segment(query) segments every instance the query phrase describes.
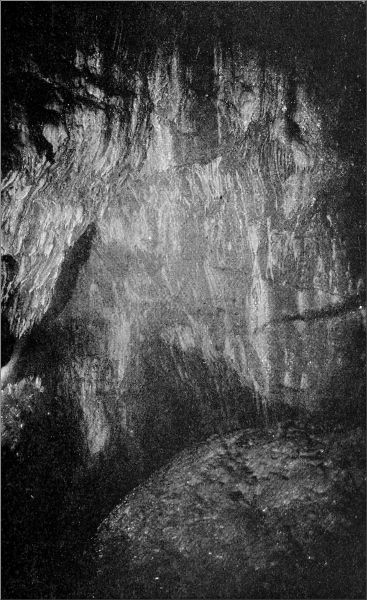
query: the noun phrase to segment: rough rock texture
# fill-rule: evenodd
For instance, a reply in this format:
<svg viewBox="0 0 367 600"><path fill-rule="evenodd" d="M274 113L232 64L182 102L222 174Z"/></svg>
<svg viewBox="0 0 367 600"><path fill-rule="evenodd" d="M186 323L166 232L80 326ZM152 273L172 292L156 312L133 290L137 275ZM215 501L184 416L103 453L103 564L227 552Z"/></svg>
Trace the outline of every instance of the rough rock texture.
<svg viewBox="0 0 367 600"><path fill-rule="evenodd" d="M103 27L112 24L107 10L98 9L94 26L87 10L74 6L63 30L62 8L52 5L45 17L35 8L29 8L33 26L45 27L51 18L51 31L38 41L28 32L10 57L5 74L14 104L5 111L7 129L18 141L7 148L10 168L3 184L3 247L18 265L7 313L13 336L28 339L41 323L41 332L57 332L64 345L56 389L61 396L73 396L84 413L86 449L92 456L104 450L117 433L112 431L111 413L124 437L132 437L138 446L143 443L146 419L156 447L164 443L165 429L171 422L173 439L177 433L174 414L181 410L180 388L190 389L190 414L186 420L201 424L209 434L224 417L230 427L244 423L252 413L251 401L231 406L239 385L261 398L262 409L282 413L284 404L310 411L332 403L337 410L356 401L359 393L357 337L361 334L360 304L363 293L363 256L361 243L361 177L357 147L364 115L355 113L363 88L356 8L282 9L274 4L267 9L233 6L229 12L180 8L177 13L165 5L119 9L110 42L103 37ZM217 419L208 398L205 402L196 364L199 359L208 373L209 397L217 387L227 397ZM45 377L45 357L34 361L37 343L32 339L19 373ZM139 23L138 13L143 22L162 23L154 36L145 32L137 49L131 30ZM320 27L330 20L328 45L311 32L317 14ZM172 405L162 390L161 377L177 398ZM293 23L293 29L276 31L286 13ZM340 136L347 110L352 123L348 135ZM324 56L316 58L310 45L317 38ZM349 19L350 39L346 40L342 17ZM13 364L5 368L4 381L13 376ZM311 37L307 43L299 34L300 24ZM240 30L236 20L242 16L249 25ZM184 33L196 34L184 45ZM228 385L223 384L222 370L228 374ZM152 392L152 370L158 382ZM293 44L295 59L286 55ZM59 50L60 31L65 38Z"/></svg>
<svg viewBox="0 0 367 600"><path fill-rule="evenodd" d="M15 3L3 5L3 100L2 329L6 456L9 461L7 539L17 539L11 552L16 556L23 540L13 515L25 520L32 539L41 513L31 511L32 497L19 501L33 467L47 503L48 524L58 519L57 547L64 558L52 558L50 572L65 569L66 536L83 538L129 488L182 449L210 435L312 413L328 423L362 424L365 400L364 245L365 100L364 7L358 3L138 3ZM25 594L32 580L33 595L52 593L41 567L54 541L48 529L35 550L26 544L26 574L20 584L15 573L11 595ZM52 469L61 470L64 483L59 495L39 472L39 457L49 449ZM95 483L102 480L91 516ZM42 546L36 568L31 562ZM49 418L52 435L44 434Z"/></svg>
<svg viewBox="0 0 367 600"><path fill-rule="evenodd" d="M357 430L347 436L292 428L264 433L251 430L214 438L194 449L186 451L127 496L122 505L117 507L100 527L95 545L93 569L89 572L88 587L77 591L77 597L107 598L365 598L365 532L363 507L365 500L365 448L363 431Z"/></svg>

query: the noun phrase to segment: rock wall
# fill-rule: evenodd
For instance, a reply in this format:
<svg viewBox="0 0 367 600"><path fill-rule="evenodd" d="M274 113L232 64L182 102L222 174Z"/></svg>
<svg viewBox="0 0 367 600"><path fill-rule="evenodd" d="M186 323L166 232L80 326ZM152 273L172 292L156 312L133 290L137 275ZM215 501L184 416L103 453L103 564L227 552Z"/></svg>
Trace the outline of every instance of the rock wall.
<svg viewBox="0 0 367 600"><path fill-rule="evenodd" d="M365 334L364 290L365 194L365 6L359 3L6 2L2 6L3 95L2 110L2 445L2 595L10 598L83 597L185 593L200 581L204 595L266 595L269 586L278 597L350 594L364 598L363 473ZM119 508L119 500L172 456L173 462L135 490ZM154 564L151 552L165 527L168 541ZM138 526L131 538L135 517L121 522L125 508L138 511ZM100 554L90 564L88 554L94 534ZM173 529L169 526L172 510L181 516ZM213 566L212 545L224 559ZM244 448L237 440L250 438L254 445ZM230 537L217 536L224 522ZM196 548L188 563L185 548ZM155 504L149 501L150 490L158 496ZM257 426L282 421L272 429ZM186 491L176 496L177 481ZM190 560L198 548L200 562ZM251 455L255 464L242 467ZM97 529L115 506L115 512Z"/></svg>
<svg viewBox="0 0 367 600"><path fill-rule="evenodd" d="M61 8L53 4L44 17L33 5L30 9L33 26L17 49L10 45L5 77L10 99L5 108L7 170L3 184L3 252L18 264L5 307L10 330L21 343L20 359L5 371L5 380L39 375L52 394L72 400L81 412L85 456L95 457L112 446L123 445L143 471L152 468L178 449L213 432L287 416L290 410L343 415L361 410L362 384L364 257L361 142L364 117L362 105L364 70L357 8L323 7L316 26L312 7L295 8L290 16L299 27L277 29L290 7L232 7L228 10L143 5L114 8L97 9L95 26L87 8L74 5L63 29ZM328 31L316 57L313 29ZM34 34L47 24L51 29L36 42ZM21 32L30 16L16 22ZM48 366L48 356L57 351L57 358ZM351 35L345 38L346 18Z"/></svg>

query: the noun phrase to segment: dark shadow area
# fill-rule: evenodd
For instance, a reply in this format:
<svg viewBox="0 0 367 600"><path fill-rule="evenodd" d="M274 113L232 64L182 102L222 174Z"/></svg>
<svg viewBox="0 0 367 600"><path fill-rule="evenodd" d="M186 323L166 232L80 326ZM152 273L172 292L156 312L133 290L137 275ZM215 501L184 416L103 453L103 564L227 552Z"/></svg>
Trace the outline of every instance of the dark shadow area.
<svg viewBox="0 0 367 600"><path fill-rule="evenodd" d="M2 597L13 598L32 598L55 597L49 582L50 572L59 572L63 558L63 549L59 542L62 537L65 526L64 513L65 498L71 484L74 471L78 462L80 453L80 435L78 419L75 408L68 406L64 399L56 398L44 393L37 393L30 384L28 391L22 390L23 406L17 401L16 430L16 438L9 447L3 437L2 460ZM3 393L3 425L9 429L11 417L7 396Z"/></svg>
<svg viewBox="0 0 367 600"><path fill-rule="evenodd" d="M58 394L55 374L62 363L66 347L60 331L54 329L53 334L42 338L42 362L36 363L32 375L9 387L3 392L2 411L2 598L66 598L84 573L83 554L99 524L122 498L137 483L135 466L129 462L123 440L106 448L103 454L89 461L85 445L84 418L80 407L73 397Z"/></svg>
<svg viewBox="0 0 367 600"><path fill-rule="evenodd" d="M157 337L147 342L147 350L142 359L142 386L133 403L144 408L139 420L141 445L146 472L150 473L178 452L206 438L213 433L223 433L242 427L265 426L266 420L261 402L250 388L246 388L236 372L228 367L223 359L214 360L211 368L198 350L184 352L179 348L167 344Z"/></svg>
<svg viewBox="0 0 367 600"><path fill-rule="evenodd" d="M318 411L324 422L329 424L329 427L338 427L346 431L355 427L365 427L366 421L366 330L361 318L361 324L350 328L353 333L348 339L343 339L343 371L339 369L336 363L329 374L329 383L326 389L320 390L319 405Z"/></svg>
<svg viewBox="0 0 367 600"><path fill-rule="evenodd" d="M14 281L18 272L19 268L18 264L14 257L8 254L6 254L1 256L1 366L3 366L10 360L16 340L15 336L11 330L7 316L13 305L16 290L14 287Z"/></svg>
<svg viewBox="0 0 367 600"><path fill-rule="evenodd" d="M12 355L16 339L12 333L9 324L8 320L3 313L1 316L1 367L7 364L10 359Z"/></svg>
<svg viewBox="0 0 367 600"><path fill-rule="evenodd" d="M90 255L92 244L97 232L96 225L92 222L71 248L67 252L62 265L61 270L54 289L53 298L50 306L40 324L40 328L49 327L52 322L64 309L66 305L71 298L75 287L80 270L88 260Z"/></svg>

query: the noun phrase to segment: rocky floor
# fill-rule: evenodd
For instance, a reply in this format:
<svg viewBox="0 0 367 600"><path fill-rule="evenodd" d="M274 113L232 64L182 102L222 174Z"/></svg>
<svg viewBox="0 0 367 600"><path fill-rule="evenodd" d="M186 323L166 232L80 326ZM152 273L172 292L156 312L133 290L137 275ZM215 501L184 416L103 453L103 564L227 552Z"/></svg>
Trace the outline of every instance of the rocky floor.
<svg viewBox="0 0 367 600"><path fill-rule="evenodd" d="M194 448L183 452L143 484L131 492L100 526L85 582L77 586L75 597L95 598L365 598L365 432L359 429L347 433L340 430L326 431L320 428L292 426L265 431L249 430L214 437Z"/></svg>

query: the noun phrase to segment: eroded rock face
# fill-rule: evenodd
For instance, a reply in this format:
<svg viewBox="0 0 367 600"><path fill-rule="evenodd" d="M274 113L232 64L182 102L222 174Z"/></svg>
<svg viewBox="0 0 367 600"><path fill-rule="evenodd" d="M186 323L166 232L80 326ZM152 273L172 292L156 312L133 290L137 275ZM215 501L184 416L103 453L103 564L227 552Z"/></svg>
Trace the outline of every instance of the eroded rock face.
<svg viewBox="0 0 367 600"><path fill-rule="evenodd" d="M197 448L183 453L128 496L100 526L95 545L94 562L88 573L89 587L78 589L77 597L112 598L364 598L364 557L365 537L361 507L364 502L364 435L361 430L347 436L289 428L285 431L262 433L250 430L212 439Z"/></svg>
<svg viewBox="0 0 367 600"><path fill-rule="evenodd" d="M144 391L146 364L173 389L187 384L201 388L190 366L198 356L210 373L214 387L222 386L219 364L236 383L223 390L231 417L227 426L239 425L252 411L252 405L232 409L229 399L238 383L262 399L262 405L282 414L281 404L312 411L331 402L337 407L345 400L345 388L339 393L342 379L353 380L350 398L356 400L361 382L355 376L359 350L352 351L361 330L360 297L363 292L361 248L352 247L349 238L358 234L358 214L350 218L351 228L345 229L343 197L353 194L350 182L356 170L354 153L339 142L335 133L349 97L336 74L321 82L320 66L299 46L293 63L274 46L265 53L258 30L253 42L239 43L231 11L226 18L233 30L231 45L225 44L220 29L188 50L167 31L165 45L158 39L137 51L126 38L110 56L106 44L94 36L87 46L82 35L76 51L65 50L68 70L44 60L42 43L31 59L23 49L20 78L29 84L31 99L22 96L8 123L18 138L19 168L13 162L4 182L3 244L6 251L20 266L13 284L15 298L6 311L15 336L26 336L38 322L49 331L56 327L66 344L56 388L61 395L73 394L85 415L86 445L91 456L100 453L115 436L110 419L118 420L120 433L141 443L142 413L159 429L155 414L165 410L158 388L150 401ZM64 279L61 267L79 238L92 222L96 232L88 257L74 257L78 278ZM29 374L43 375L43 367L33 365L31 350L25 360ZM340 42L346 44L337 11L330 13ZM174 357L168 376L160 360L162 353ZM192 391L192 402L201 404L202 392ZM6 72L11 82L17 74L11 66ZM132 16L121 8L120 23ZM310 69L315 67L314 90L310 84ZM195 422L206 420L200 408ZM56 297L67 289L65 303ZM162 434L157 431L155 443L163 443ZM161 349L153 361L151 348ZM186 15L191 28L195 14Z"/></svg>
<svg viewBox="0 0 367 600"><path fill-rule="evenodd" d="M2 249L6 259L3 301L4 340L7 348L3 377L10 409L17 404L18 392L35 381L42 387L45 410L55 402L55 430L65 433L72 422L72 440L65 450L75 455L66 488L107 475L117 497L181 449L214 434L316 411L324 421L363 422L364 315L364 102L363 7L330 6L230 5L135 3L95 5L51 3L40 10L34 2L19 9L10 2L5 10L4 155ZM21 440L33 438L34 418L21 417L17 433L10 410L11 433ZM111 510L111 500L104 502L102 491L94 520Z"/></svg>

